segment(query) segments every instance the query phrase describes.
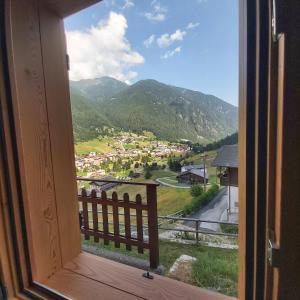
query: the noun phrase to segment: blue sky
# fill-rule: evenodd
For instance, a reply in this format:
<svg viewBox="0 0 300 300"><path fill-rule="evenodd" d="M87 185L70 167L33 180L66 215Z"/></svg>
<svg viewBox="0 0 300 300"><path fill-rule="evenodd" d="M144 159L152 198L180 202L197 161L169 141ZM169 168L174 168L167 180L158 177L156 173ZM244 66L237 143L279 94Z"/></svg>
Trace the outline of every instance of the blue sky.
<svg viewBox="0 0 300 300"><path fill-rule="evenodd" d="M65 21L68 48L71 64L70 78L76 80L106 76L110 76L129 83L133 83L142 79L155 79L164 83L200 91L208 94L212 94L230 103L237 105L238 99L238 0L107 0L103 1L75 15L68 17Z"/></svg>

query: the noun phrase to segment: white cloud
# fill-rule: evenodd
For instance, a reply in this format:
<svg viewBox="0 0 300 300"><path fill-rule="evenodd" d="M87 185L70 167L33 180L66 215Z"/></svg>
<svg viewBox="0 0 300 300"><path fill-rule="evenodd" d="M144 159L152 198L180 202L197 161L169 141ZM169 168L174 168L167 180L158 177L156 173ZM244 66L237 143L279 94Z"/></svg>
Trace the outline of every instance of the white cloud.
<svg viewBox="0 0 300 300"><path fill-rule="evenodd" d="M150 37L143 42L145 47L147 47L147 48L151 46L149 45L152 45L155 40L155 35L154 34L150 36L148 36Z"/></svg>
<svg viewBox="0 0 300 300"><path fill-rule="evenodd" d="M102 21L96 26L83 31L72 31L66 32L68 49L70 57L70 66L71 68L69 73L70 79L75 80L94 78L104 76L110 76L120 80L128 82L137 76L137 73L131 70L135 66L144 63L144 58L137 52L132 49L130 44L126 38L126 31L128 27L126 18L121 14L111 12L107 20Z"/></svg>
<svg viewBox="0 0 300 300"><path fill-rule="evenodd" d="M166 52L162 57L162 59L167 59L172 57L176 54L179 54L181 51L182 47L180 47L182 46L178 47L171 51L171 50Z"/></svg>
<svg viewBox="0 0 300 300"><path fill-rule="evenodd" d="M169 46L175 42L178 41L182 41L185 35L186 35L186 31L182 31L179 29L172 34L168 34L166 33L162 35L157 39L157 43L160 48L165 48Z"/></svg>
<svg viewBox="0 0 300 300"><path fill-rule="evenodd" d="M128 9L135 6L134 2L131 0L125 0L124 2L124 6L123 4L122 9Z"/></svg>
<svg viewBox="0 0 300 300"><path fill-rule="evenodd" d="M152 1L151 4L152 10L153 11L144 13L144 16L149 20L155 22L161 22L165 20L166 18L167 8L161 6L161 4L156 0Z"/></svg>
<svg viewBox="0 0 300 300"><path fill-rule="evenodd" d="M186 29L188 30L193 29L199 26L201 24L198 22L194 23L190 22L187 26Z"/></svg>

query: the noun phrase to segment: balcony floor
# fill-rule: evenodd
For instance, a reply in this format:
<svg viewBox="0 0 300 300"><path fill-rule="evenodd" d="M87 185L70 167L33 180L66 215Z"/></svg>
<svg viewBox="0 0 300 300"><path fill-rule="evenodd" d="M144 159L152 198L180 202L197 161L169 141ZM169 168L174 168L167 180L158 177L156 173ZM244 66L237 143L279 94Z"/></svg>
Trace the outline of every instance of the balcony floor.
<svg viewBox="0 0 300 300"><path fill-rule="evenodd" d="M144 278L142 270L86 253L82 253L75 259L58 272L43 284L60 293L72 299L84 300L103 299L107 300L111 299L116 300L123 299L177 299L222 300L235 299L226 296L195 287L163 276L155 275L153 280Z"/></svg>

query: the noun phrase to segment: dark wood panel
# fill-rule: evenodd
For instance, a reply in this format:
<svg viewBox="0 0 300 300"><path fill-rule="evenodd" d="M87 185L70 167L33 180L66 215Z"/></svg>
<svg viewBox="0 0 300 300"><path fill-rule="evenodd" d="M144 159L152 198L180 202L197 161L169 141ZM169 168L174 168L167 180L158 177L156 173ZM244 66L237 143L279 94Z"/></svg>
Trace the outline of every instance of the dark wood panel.
<svg viewBox="0 0 300 300"><path fill-rule="evenodd" d="M114 234L115 236L119 236L120 232L119 227L119 215L118 200L118 196L116 192L113 192L112 196L113 206L113 220ZM115 246L116 248L120 248L120 243L116 241L115 242Z"/></svg>
<svg viewBox="0 0 300 300"><path fill-rule="evenodd" d="M143 218L142 214L143 214L141 206L142 202L142 198L140 194L139 193L136 197L136 220L137 238L139 242L143 242ZM143 253L143 248L139 246L138 248L138 252L141 253Z"/></svg>
<svg viewBox="0 0 300 300"><path fill-rule="evenodd" d="M300 204L299 200L300 188L299 182L300 178L299 170L300 164L300 157L299 153L300 145L300 83L300 37L299 33L300 25L300 2L291 0L287 1L277 0L278 22L278 32L284 34L279 36L278 73L278 136L277 140L279 159L278 169L279 173L276 185L279 184L278 193L276 192L277 198L275 212L275 220L276 240L280 246L280 267L275 271L275 275L278 271L278 289L276 295L278 299L286 299L293 300L300 299L300 237L299 233L300 229Z"/></svg>
<svg viewBox="0 0 300 300"><path fill-rule="evenodd" d="M129 196L126 192L123 197L124 199L125 206L124 207L124 213L125 231L125 236L127 240L130 240L131 238L131 231L130 214L130 209L128 203L129 205ZM131 250L131 246L130 244L126 244L126 248L127 250Z"/></svg>

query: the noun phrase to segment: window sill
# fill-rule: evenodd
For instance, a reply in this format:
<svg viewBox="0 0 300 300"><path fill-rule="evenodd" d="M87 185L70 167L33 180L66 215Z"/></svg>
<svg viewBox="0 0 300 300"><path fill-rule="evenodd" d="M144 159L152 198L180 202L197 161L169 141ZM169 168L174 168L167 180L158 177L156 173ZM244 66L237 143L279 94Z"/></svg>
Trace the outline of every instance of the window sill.
<svg viewBox="0 0 300 300"><path fill-rule="evenodd" d="M99 299L99 294L104 299L112 299L116 300L121 299L188 299L223 300L236 299L216 293L161 276L155 275L153 280L142 277L142 270L118 263L99 257L85 253L81 253L76 259L66 264L64 268L42 284L72 299Z"/></svg>

